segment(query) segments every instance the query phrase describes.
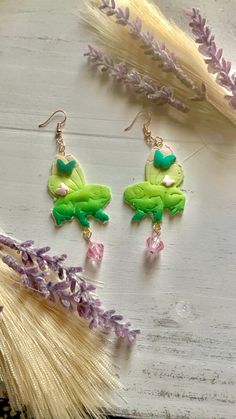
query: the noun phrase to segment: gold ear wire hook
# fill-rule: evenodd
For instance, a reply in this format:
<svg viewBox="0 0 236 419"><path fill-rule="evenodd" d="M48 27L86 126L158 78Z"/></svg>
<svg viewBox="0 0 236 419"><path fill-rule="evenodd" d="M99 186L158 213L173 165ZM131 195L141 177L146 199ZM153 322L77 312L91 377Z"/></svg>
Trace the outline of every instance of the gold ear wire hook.
<svg viewBox="0 0 236 419"><path fill-rule="evenodd" d="M46 121L38 125L40 126L37 127L41 128L46 126L53 118L56 114L61 113L64 115L64 120L57 124L57 127L59 127L59 129L64 126L66 121L67 117L66 113L62 110L58 110L56 111L52 114L49 117Z"/></svg>
<svg viewBox="0 0 236 419"><path fill-rule="evenodd" d="M54 117L56 114L61 113L64 115L64 120L58 123L57 122L56 133L56 141L58 148L59 154L65 155L65 144L62 137L62 127L64 127L67 117L66 113L62 110L58 110L51 114L47 120L37 126L40 128L45 127Z"/></svg>
<svg viewBox="0 0 236 419"><path fill-rule="evenodd" d="M148 144L150 144L154 147L161 148L163 145L163 139L160 137L153 137L151 134L151 130L150 132L149 127L151 120L151 114L150 112L140 111L135 117L133 121L131 123L124 131L129 131L133 126L137 120L141 115L143 115L147 117L147 121L143 124L143 128L144 138L147 143Z"/></svg>
<svg viewBox="0 0 236 419"><path fill-rule="evenodd" d="M129 131L133 126L137 120L141 115L146 115L148 119L148 121L143 125L145 125L149 126L151 121L151 114L149 112L141 111L135 116L134 120L131 123L124 131Z"/></svg>

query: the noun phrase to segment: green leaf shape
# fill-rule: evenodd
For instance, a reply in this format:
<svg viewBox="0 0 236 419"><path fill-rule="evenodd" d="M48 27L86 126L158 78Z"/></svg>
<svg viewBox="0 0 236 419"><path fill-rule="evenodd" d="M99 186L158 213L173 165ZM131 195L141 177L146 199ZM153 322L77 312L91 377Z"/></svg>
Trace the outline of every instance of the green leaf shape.
<svg viewBox="0 0 236 419"><path fill-rule="evenodd" d="M69 188L68 193L69 194L78 190L78 188L76 184L70 178L66 177L59 176L55 175L52 175L48 180L48 188L50 192L53 197L59 197L59 195L55 192L59 189L61 185L61 183L63 183Z"/></svg>
<svg viewBox="0 0 236 419"><path fill-rule="evenodd" d="M167 175L176 182L173 186L177 186L176 187L181 185L184 179L184 174L182 166L176 162L168 169L164 171L162 169L158 168L153 165L153 162L147 161L145 171L145 175L146 181L147 181L154 185L161 185L164 178Z"/></svg>
<svg viewBox="0 0 236 419"><path fill-rule="evenodd" d="M176 161L176 157L174 154L170 154L165 156L159 149L156 149L154 155L154 159L153 163L155 167L165 170L169 169L175 162Z"/></svg>
<svg viewBox="0 0 236 419"><path fill-rule="evenodd" d="M68 193L74 192L82 189L85 184L85 180L84 175L82 169L77 162L75 158L71 154L66 156L58 156L55 160L52 165L52 175L48 181L48 188L52 196L57 198L60 196L56 192L60 187L62 182L69 188ZM72 171L70 175L62 174L58 171L58 163L57 165L58 160L62 161L65 167L69 163L73 162L73 166L77 165Z"/></svg>
<svg viewBox="0 0 236 419"><path fill-rule="evenodd" d="M57 169L59 174L62 175L70 176L77 165L77 164L76 160L72 160L65 162L61 159L57 159Z"/></svg>
<svg viewBox="0 0 236 419"><path fill-rule="evenodd" d="M65 164L71 161L75 160L77 163L77 165L72 172L69 178L67 177L69 176L62 176L58 171L57 167L57 163L58 157L56 159L53 163L52 168L52 175L56 175L62 179L64 179L60 181L66 184L67 184L66 179L70 179L73 183L74 182L77 187L77 189L80 189L86 184L84 175L83 171L81 167L74 157L72 155L71 155L64 156L59 156L60 160L62 160Z"/></svg>

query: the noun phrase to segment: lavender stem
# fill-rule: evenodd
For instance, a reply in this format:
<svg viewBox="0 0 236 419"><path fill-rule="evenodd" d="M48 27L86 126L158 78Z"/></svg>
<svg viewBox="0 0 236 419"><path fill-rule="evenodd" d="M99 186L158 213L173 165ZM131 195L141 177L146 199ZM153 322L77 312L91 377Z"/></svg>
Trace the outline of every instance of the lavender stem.
<svg viewBox="0 0 236 419"><path fill-rule="evenodd" d="M59 301L66 309L76 311L82 317L89 320L89 327L92 328L100 327L106 331L113 330L116 336L124 338L130 343L133 343L140 331L131 329L129 323L122 323L123 317L119 315L115 314L115 310L111 310L105 311L102 307L102 303L95 294L96 288L93 284L88 283L81 275L82 267L69 267L65 265L66 255L54 256L47 255L51 247L35 248L32 240L21 243L7 236L0 235L0 243L4 248L5 252L1 253L2 261L17 273L20 277L21 283L25 288L40 293L44 298L49 299L53 302ZM11 249L19 255L20 261L12 255L7 253L7 249ZM3 309L0 305L0 314Z"/></svg>
<svg viewBox="0 0 236 419"><path fill-rule="evenodd" d="M144 94L148 100L159 105L168 104L176 109L185 113L189 111L189 107L179 100L175 98L172 92L168 87L164 86L158 86L151 78L147 76L142 76L136 69L129 70L126 63L122 62L118 63L114 63L110 57L103 55L103 53L95 48L89 45L89 51L83 55L88 56L90 62L101 69L103 72L107 72L117 81L121 82L125 85L134 88L135 92L139 94Z"/></svg>
<svg viewBox="0 0 236 419"><path fill-rule="evenodd" d="M117 7L115 0L101 0L100 10L103 10L106 15L110 17L113 16L116 18L116 23L121 25L130 27L129 35L141 42L141 46L147 55L151 55L153 60L157 60L160 62L159 67L164 71L173 73L180 82L186 87L192 89L195 93L193 100L204 100L206 92L204 84L200 87L196 86L192 79L188 76L177 62L175 54L167 50L166 46L157 42L152 32L143 32L142 29L143 23L140 17L136 17L133 21L130 17L130 11L128 7L124 8Z"/></svg>
<svg viewBox="0 0 236 419"><path fill-rule="evenodd" d="M229 102L234 109L236 109L236 74L230 74L231 66L231 62L226 60L223 56L223 48L218 48L215 42L215 37L212 33L210 29L206 24L206 19L202 17L198 9L193 8L190 14L190 21L189 25L191 28L193 33L196 38L195 41L199 45L198 49L202 55L207 58L204 60L208 67L208 71L211 73L216 74L216 82L233 94L231 95L226 95L225 97Z"/></svg>

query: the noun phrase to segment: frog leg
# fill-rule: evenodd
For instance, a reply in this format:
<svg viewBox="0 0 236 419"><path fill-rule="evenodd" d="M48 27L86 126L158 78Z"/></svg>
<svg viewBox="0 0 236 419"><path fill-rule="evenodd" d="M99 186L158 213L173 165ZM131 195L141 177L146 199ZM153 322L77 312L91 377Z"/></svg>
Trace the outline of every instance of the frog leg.
<svg viewBox="0 0 236 419"><path fill-rule="evenodd" d="M154 223L156 223L162 221L163 214L164 210L164 205L161 197L160 196L154 210L152 212L152 218Z"/></svg>
<svg viewBox="0 0 236 419"><path fill-rule="evenodd" d="M85 212L81 210L77 209L75 212L75 216L78 220L83 228L84 227L85 227L89 228L90 227L90 223L87 218L88 214Z"/></svg>
<svg viewBox="0 0 236 419"><path fill-rule="evenodd" d="M109 216L101 209L100 209L94 214L94 218L95 218L104 223L105 222L109 220Z"/></svg>
<svg viewBox="0 0 236 419"><path fill-rule="evenodd" d="M176 213L181 212L184 210L185 204L186 199L184 194L180 191L179 192L181 193L177 194L172 194L171 197L171 201L172 201L170 206L169 207L169 208L171 215L175 215Z"/></svg>
<svg viewBox="0 0 236 419"><path fill-rule="evenodd" d="M70 202L66 203L56 204L53 209L52 212L53 217L55 221L58 226L62 224L64 222L69 221L73 218L75 214L74 211L74 207L72 203Z"/></svg>
<svg viewBox="0 0 236 419"><path fill-rule="evenodd" d="M143 219L146 214L145 212L141 210L137 210L132 218L132 222L141 221Z"/></svg>

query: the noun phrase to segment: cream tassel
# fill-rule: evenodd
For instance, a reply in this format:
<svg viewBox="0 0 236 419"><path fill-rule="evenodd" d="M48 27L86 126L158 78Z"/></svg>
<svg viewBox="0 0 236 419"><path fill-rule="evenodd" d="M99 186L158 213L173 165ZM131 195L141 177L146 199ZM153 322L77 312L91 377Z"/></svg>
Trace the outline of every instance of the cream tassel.
<svg viewBox="0 0 236 419"><path fill-rule="evenodd" d="M110 357L105 351L102 336L88 328L87 322L72 313L68 313L59 307L24 289L19 284L19 276L0 260L0 290L1 302L4 306L4 310L0 315L0 377L4 382L11 406L15 410L26 408L27 413L35 419L48 418L59 419L76 418L103 417L103 412L110 407L109 402L109 395L112 390L118 387L110 361Z"/></svg>

